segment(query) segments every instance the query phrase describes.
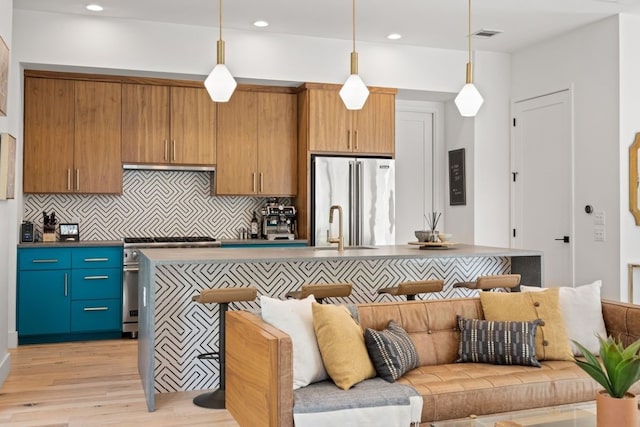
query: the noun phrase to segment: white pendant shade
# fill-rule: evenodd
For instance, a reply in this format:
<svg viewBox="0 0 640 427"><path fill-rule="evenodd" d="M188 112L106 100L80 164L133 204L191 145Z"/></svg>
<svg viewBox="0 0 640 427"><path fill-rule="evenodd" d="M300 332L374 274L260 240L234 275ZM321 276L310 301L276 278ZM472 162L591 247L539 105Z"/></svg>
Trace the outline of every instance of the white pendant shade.
<svg viewBox="0 0 640 427"><path fill-rule="evenodd" d="M358 110L362 109L369 95L369 90L361 79L358 74L351 74L341 89L339 93L340 96L347 109L352 110Z"/></svg>
<svg viewBox="0 0 640 427"><path fill-rule="evenodd" d="M228 102L232 95L237 85L235 80L224 64L219 63L214 68L205 81L204 85L210 96L214 102Z"/></svg>
<svg viewBox="0 0 640 427"><path fill-rule="evenodd" d="M464 117L473 117L476 115L483 103L483 98L472 82L464 85L464 86L455 98L455 103L460 113Z"/></svg>

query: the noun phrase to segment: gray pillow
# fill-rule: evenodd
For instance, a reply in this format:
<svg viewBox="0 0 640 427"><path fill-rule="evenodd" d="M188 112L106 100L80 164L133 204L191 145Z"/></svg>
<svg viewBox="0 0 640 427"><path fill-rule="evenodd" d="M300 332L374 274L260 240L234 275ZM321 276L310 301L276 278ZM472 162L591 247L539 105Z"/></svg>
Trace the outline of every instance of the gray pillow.
<svg viewBox="0 0 640 427"><path fill-rule="evenodd" d="M392 320L388 325L386 329L380 332L370 328L365 329L365 342L369 355L378 375L385 380L392 383L406 372L419 366L419 360L415 346L405 330L399 325Z"/></svg>
<svg viewBox="0 0 640 427"><path fill-rule="evenodd" d="M491 321L475 319L467 319L457 316L457 321L460 331L460 341L457 362L467 362L488 363L502 365L521 365L539 367L541 366L536 358L535 349L535 337L537 326L541 323L540 319L532 321Z"/></svg>

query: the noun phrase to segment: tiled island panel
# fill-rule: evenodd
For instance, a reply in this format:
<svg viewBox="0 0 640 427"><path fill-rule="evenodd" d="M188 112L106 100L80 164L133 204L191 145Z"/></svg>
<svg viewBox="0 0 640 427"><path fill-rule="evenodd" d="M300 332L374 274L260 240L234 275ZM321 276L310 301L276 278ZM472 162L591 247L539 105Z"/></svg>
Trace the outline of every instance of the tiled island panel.
<svg viewBox="0 0 640 427"><path fill-rule="evenodd" d="M379 288L394 286L403 281L445 278L445 286L442 292L417 296L422 299L451 298L473 296L475 291L452 287L455 282L475 280L478 275L510 273L512 258L497 256L477 257L380 259L283 260L276 262L216 263L190 264L158 264L155 271L155 314L154 389L156 393L215 388L219 385L219 371L217 362L196 359L198 354L217 350L218 330L218 304L206 306L192 302L191 298L206 288L253 286L258 287L258 294L284 299L287 292L298 289L303 283L353 283L352 297L336 299L334 303L360 303L393 300L393 296L376 294ZM250 303L234 303L229 309L259 310L259 299Z"/></svg>

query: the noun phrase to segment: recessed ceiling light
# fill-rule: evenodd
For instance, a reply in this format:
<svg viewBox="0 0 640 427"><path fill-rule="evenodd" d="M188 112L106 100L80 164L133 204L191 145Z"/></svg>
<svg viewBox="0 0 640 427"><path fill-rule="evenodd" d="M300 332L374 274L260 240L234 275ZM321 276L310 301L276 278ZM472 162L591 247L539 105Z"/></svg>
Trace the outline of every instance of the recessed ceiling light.
<svg viewBox="0 0 640 427"><path fill-rule="evenodd" d="M390 40L398 40L402 38L402 35L398 33L392 33L386 36Z"/></svg>
<svg viewBox="0 0 640 427"><path fill-rule="evenodd" d="M267 21L263 20L258 20L253 23L254 26L262 28L265 27L269 26L269 24Z"/></svg>
<svg viewBox="0 0 640 427"><path fill-rule="evenodd" d="M90 11L97 12L103 11L103 7L97 4L90 4L86 6L86 9Z"/></svg>

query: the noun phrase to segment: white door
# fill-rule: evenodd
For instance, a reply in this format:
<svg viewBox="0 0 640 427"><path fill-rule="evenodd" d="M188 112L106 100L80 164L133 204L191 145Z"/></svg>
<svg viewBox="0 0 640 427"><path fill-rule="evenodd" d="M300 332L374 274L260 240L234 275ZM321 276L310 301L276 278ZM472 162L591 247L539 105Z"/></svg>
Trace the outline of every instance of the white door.
<svg viewBox="0 0 640 427"><path fill-rule="evenodd" d="M567 90L514 103L515 113L513 131L512 170L514 174L512 178L512 246L516 248L539 250L543 252L543 285L547 287L554 286L573 286L573 187L571 105L569 92Z"/></svg>
<svg viewBox="0 0 640 427"><path fill-rule="evenodd" d="M433 157L434 114L425 112L410 112L396 111L396 244L403 245L411 241L416 241L414 231L426 229L424 214L434 210L433 189L434 178Z"/></svg>

